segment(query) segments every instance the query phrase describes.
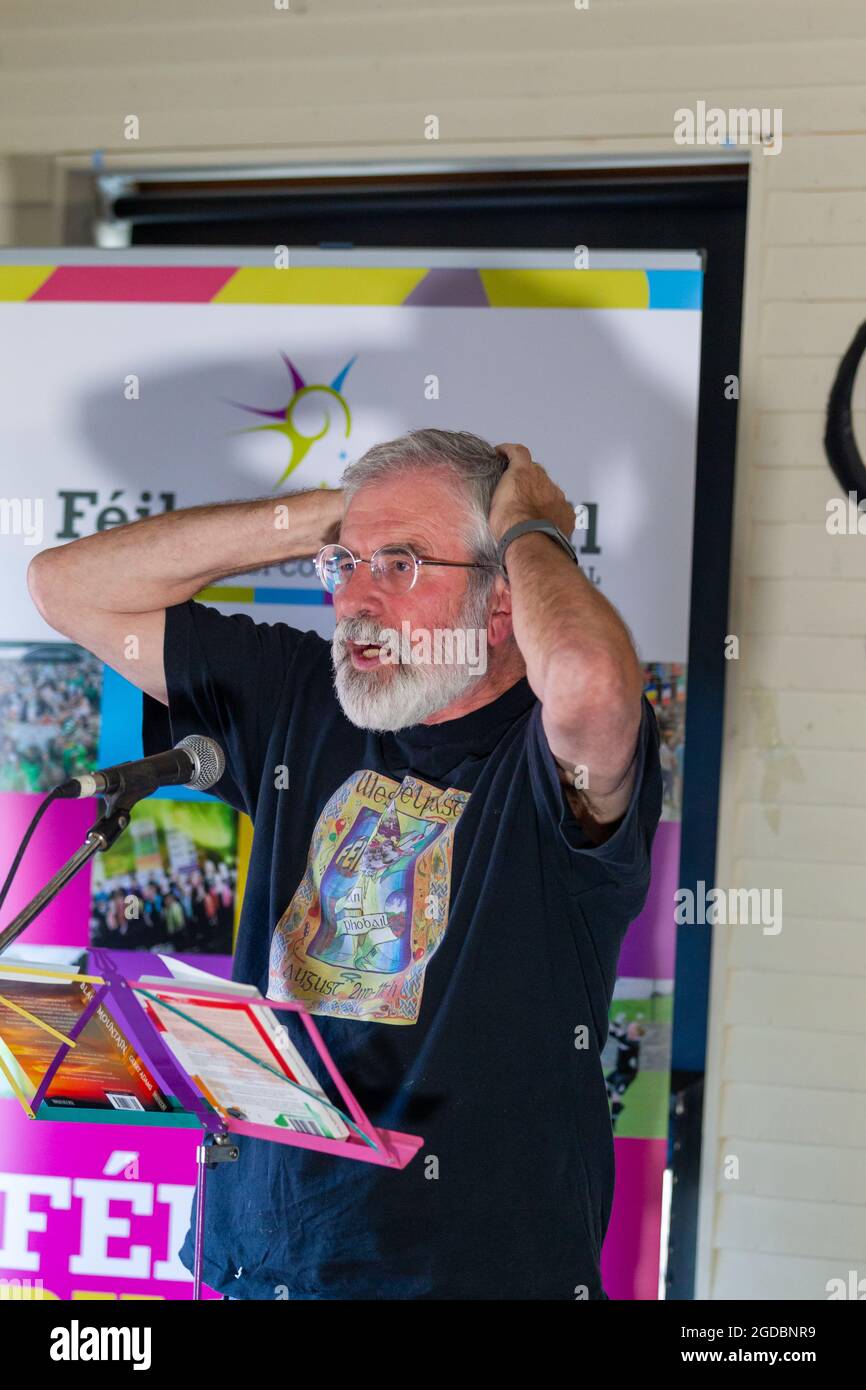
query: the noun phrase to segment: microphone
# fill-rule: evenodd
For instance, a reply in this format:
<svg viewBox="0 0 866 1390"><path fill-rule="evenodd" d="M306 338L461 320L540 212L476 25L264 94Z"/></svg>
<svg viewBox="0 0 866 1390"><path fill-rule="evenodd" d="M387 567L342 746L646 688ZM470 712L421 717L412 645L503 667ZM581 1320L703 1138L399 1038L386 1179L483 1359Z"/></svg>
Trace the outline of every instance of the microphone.
<svg viewBox="0 0 866 1390"><path fill-rule="evenodd" d="M58 798L82 798L97 795L110 796L117 793L130 791L145 797L160 787L180 784L200 790L207 790L220 779L225 769L225 755L219 744L208 736L193 734L184 738L175 747L139 760L134 760L65 781L54 790Z"/></svg>

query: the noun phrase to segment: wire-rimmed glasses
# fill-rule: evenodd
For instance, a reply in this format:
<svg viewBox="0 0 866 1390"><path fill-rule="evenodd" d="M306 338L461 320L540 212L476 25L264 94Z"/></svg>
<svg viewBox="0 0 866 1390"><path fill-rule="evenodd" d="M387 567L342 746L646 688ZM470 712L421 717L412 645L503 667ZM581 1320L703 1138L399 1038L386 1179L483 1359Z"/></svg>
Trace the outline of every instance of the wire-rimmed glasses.
<svg viewBox="0 0 866 1390"><path fill-rule="evenodd" d="M369 564L374 578L388 593L403 593L413 588L421 566L428 565L467 568L490 568L502 572L502 566L497 562L461 562L417 556L407 545L390 545L379 547L369 559L355 556L346 546L331 544L320 549L315 562L317 573L324 588L332 594L347 584L358 564Z"/></svg>

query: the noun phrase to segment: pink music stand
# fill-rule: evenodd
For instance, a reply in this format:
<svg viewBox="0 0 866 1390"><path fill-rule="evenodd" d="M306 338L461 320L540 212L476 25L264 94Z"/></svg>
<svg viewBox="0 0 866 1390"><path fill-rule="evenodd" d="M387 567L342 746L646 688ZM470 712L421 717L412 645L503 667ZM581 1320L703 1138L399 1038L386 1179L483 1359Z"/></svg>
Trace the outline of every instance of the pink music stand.
<svg viewBox="0 0 866 1390"><path fill-rule="evenodd" d="M298 1001L278 1002L262 997L240 996L167 977L164 983L125 979L106 951L90 951L111 990L111 1003L137 1041L145 1060L169 1081L176 1097L206 1131L201 1145L197 1146L196 1219L194 1255L194 1299L200 1298L203 1252L205 1181L206 1169L237 1158L239 1150L228 1142L231 1133L271 1141L397 1169L405 1168L424 1143L421 1136L375 1127L340 1073L311 1016ZM147 1015L140 996L172 994L244 1008L251 1005L298 1014L317 1053L346 1106L358 1132L351 1131L347 1139L333 1139L243 1120L216 1110L175 1057ZM225 1039L225 1046L235 1047Z"/></svg>

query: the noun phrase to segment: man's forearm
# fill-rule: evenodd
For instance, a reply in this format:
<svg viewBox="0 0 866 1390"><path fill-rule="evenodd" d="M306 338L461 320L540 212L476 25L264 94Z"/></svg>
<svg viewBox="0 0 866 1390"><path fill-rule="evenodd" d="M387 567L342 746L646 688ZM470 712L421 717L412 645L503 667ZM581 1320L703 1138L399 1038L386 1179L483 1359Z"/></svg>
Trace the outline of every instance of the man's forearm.
<svg viewBox="0 0 866 1390"><path fill-rule="evenodd" d="M618 673L626 687L639 688L639 665L628 630L614 607L549 537L529 532L508 547L507 564L511 588L513 632L527 667L527 679L542 704L562 695L564 687L579 692L582 672L590 682L596 677L615 681Z"/></svg>
<svg viewBox="0 0 866 1390"><path fill-rule="evenodd" d="M632 793L637 764L636 751L642 713L643 674L630 634L622 618L553 538L529 530L508 544L506 562L509 580L512 632L525 663L527 680L541 703L541 723L550 749L579 802L576 812L594 843L602 826L613 826L624 813ZM496 488L490 510L492 534L501 538L513 524L524 520L549 519L567 536L575 529L575 508L522 444L498 445L510 462Z"/></svg>
<svg viewBox="0 0 866 1390"><path fill-rule="evenodd" d="M34 589L49 587L71 605L79 603L113 612L146 612L182 602L216 579L316 553L342 515L342 491L322 488L268 498L197 506L159 514L45 550L35 557L28 580Z"/></svg>

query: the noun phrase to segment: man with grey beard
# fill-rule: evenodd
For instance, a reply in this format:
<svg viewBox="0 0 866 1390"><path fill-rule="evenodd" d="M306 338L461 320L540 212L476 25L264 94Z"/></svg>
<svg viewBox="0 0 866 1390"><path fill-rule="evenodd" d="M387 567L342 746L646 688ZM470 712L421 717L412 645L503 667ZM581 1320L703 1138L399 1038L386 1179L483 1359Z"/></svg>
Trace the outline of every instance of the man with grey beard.
<svg viewBox="0 0 866 1390"><path fill-rule="evenodd" d="M223 744L228 766L214 793L252 818L255 830L232 974L278 1000L299 1000L315 1017L325 1043L374 1125L423 1135L422 1153L402 1171L241 1137L239 1160L212 1171L205 1214L205 1280L228 1297L315 1299L605 1299L599 1263L613 1195L613 1142L601 1061L620 945L648 892L651 847L661 808L658 732L630 635L620 616L583 574L571 545L575 509L522 445L491 446L470 433L424 429L376 446L345 470L341 489L188 509L142 520L41 553L27 573L32 597L49 623L121 672L144 691L143 740L146 755L200 732ZM310 555L337 618L333 640L194 602L193 595L219 577ZM194 1218L179 1254L192 1268ZM315 1065L299 1029L295 1041Z"/></svg>

